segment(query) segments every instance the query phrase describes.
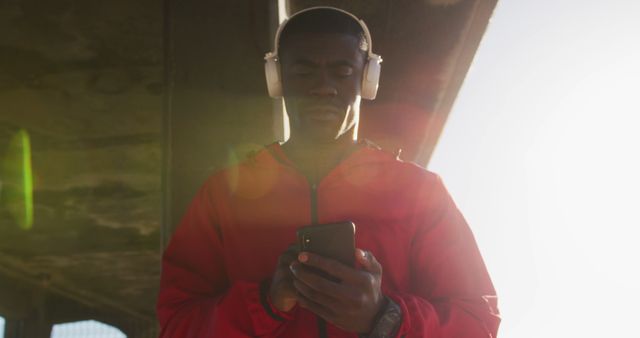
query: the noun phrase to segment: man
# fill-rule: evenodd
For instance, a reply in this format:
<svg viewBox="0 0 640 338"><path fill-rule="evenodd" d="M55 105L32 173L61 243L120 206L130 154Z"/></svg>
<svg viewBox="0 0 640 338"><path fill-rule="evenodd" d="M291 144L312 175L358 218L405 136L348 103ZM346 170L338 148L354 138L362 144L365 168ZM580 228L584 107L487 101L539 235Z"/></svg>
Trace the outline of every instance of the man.
<svg viewBox="0 0 640 338"><path fill-rule="evenodd" d="M290 140L283 145L272 144L243 162L214 173L197 194L164 255L158 314L164 337L495 337L499 322L495 292L470 230L437 176L415 165L397 160L394 156L364 142L356 142L361 95L371 99L375 96L380 58L371 52L371 40L365 25L350 14L333 8L322 7L306 10L295 15L279 30L275 52L267 56L267 76L270 95L283 95L290 120ZM303 225L332 223L347 220L356 223L356 268L328 258L293 249L296 230ZM338 279L328 279L315 272L314 267Z"/></svg>

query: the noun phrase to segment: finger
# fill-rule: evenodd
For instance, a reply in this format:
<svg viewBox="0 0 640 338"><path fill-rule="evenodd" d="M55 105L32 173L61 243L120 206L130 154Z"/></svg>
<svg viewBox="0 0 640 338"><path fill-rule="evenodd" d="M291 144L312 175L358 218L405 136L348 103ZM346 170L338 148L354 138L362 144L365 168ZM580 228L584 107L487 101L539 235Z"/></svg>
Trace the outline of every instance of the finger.
<svg viewBox="0 0 640 338"><path fill-rule="evenodd" d="M317 273L310 270L306 267L299 263L293 262L290 267L295 279L303 283L310 288L326 297L341 299L347 298L349 295L348 290L342 285L327 279Z"/></svg>
<svg viewBox="0 0 640 338"><path fill-rule="evenodd" d="M335 315L330 309L307 298L303 294L299 294L297 299L298 305L314 313L328 322L332 323L335 319Z"/></svg>
<svg viewBox="0 0 640 338"><path fill-rule="evenodd" d="M291 254L283 253L278 259L278 264L287 264L287 265L293 261L297 260L296 259L296 255L295 254Z"/></svg>
<svg viewBox="0 0 640 338"><path fill-rule="evenodd" d="M359 277L357 270L338 261L308 252L301 252L298 256L298 261L308 266L314 267L324 271L329 274L343 281L352 282L357 281Z"/></svg>
<svg viewBox="0 0 640 338"><path fill-rule="evenodd" d="M322 306L335 312L334 310L339 308L339 301L335 298L330 295L327 295L312 288L303 282L299 280L293 280L293 285L295 289L298 293L302 295L306 298Z"/></svg>
<svg viewBox="0 0 640 338"><path fill-rule="evenodd" d="M374 274L382 274L382 266L373 255L370 251L366 251L361 249L356 249L356 259L362 266L365 270Z"/></svg>
<svg viewBox="0 0 640 338"><path fill-rule="evenodd" d="M279 256L278 263L280 265L288 265L297 258L298 250L296 244L292 244Z"/></svg>

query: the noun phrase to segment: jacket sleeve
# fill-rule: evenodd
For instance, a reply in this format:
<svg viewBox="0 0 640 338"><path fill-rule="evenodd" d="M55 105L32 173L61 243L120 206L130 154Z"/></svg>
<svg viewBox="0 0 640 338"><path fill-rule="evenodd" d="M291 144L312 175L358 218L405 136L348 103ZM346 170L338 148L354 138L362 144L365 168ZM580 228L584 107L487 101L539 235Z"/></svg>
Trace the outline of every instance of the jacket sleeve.
<svg viewBox="0 0 640 338"><path fill-rule="evenodd" d="M403 319L397 337L451 338L455 337L476 338L495 338L500 321L496 294L472 233L463 217L446 190L439 177L434 177L428 185L424 187L416 211L418 228L411 247L411 288L408 294L389 292L388 296L401 306Z"/></svg>
<svg viewBox="0 0 640 338"><path fill-rule="evenodd" d="M157 313L161 328L160 338L248 337L277 337L291 318L289 313L278 313L266 300L263 292L261 297L260 283L245 281L229 283L223 259L223 245L215 211L207 185L205 185L196 196L175 232L163 256L160 288L157 304Z"/></svg>

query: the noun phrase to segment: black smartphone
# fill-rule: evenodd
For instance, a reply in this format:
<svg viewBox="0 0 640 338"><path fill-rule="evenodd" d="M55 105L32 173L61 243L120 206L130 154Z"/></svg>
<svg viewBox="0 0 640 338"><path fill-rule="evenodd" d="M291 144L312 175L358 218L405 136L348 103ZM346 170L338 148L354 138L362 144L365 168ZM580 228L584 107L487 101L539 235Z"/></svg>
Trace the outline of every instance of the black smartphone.
<svg viewBox="0 0 640 338"><path fill-rule="evenodd" d="M297 232L298 249L301 251L306 251L339 261L351 267L355 267L355 224L350 221L336 223L315 225L301 227Z"/></svg>

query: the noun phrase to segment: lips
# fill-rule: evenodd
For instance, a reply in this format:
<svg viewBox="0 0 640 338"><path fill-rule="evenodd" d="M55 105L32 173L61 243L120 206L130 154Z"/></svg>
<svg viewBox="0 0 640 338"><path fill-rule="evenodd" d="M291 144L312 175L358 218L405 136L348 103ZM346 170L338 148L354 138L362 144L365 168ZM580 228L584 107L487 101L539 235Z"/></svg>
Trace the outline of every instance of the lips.
<svg viewBox="0 0 640 338"><path fill-rule="evenodd" d="M306 116L310 119L317 121L330 122L340 120L344 113L342 109L332 105L316 105L314 106L305 107L304 111Z"/></svg>

